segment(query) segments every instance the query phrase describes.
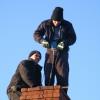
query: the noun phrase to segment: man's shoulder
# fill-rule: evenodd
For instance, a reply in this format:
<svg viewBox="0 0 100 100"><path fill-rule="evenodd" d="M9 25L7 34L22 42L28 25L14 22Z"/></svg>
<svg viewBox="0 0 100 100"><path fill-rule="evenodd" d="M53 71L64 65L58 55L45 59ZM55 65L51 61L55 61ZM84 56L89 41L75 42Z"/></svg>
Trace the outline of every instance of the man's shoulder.
<svg viewBox="0 0 100 100"><path fill-rule="evenodd" d="M51 19L47 19L41 22L41 24L43 24L47 25L51 23Z"/></svg>
<svg viewBox="0 0 100 100"><path fill-rule="evenodd" d="M23 65L30 64L30 60L26 59L24 60L23 60L19 63Z"/></svg>
<svg viewBox="0 0 100 100"><path fill-rule="evenodd" d="M27 59L22 60L20 63L25 63L30 61Z"/></svg>
<svg viewBox="0 0 100 100"><path fill-rule="evenodd" d="M47 20L43 20L42 23L50 22L52 20L50 19L45 19Z"/></svg>
<svg viewBox="0 0 100 100"><path fill-rule="evenodd" d="M63 20L63 24L71 25L72 23L71 22L67 20Z"/></svg>

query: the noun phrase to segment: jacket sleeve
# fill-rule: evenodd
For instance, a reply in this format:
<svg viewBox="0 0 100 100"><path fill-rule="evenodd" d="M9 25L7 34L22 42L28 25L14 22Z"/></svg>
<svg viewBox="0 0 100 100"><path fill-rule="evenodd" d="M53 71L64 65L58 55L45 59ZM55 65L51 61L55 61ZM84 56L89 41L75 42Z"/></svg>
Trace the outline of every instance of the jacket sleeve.
<svg viewBox="0 0 100 100"><path fill-rule="evenodd" d="M42 86L42 83L41 80L42 82L41 77L42 79L41 71L39 71L39 74L37 82L39 86Z"/></svg>
<svg viewBox="0 0 100 100"><path fill-rule="evenodd" d="M43 37L45 33L45 29L44 26L45 28L45 23L43 21L38 27L33 34L33 36L34 40L40 43L40 42Z"/></svg>
<svg viewBox="0 0 100 100"><path fill-rule="evenodd" d="M67 41L66 41L68 46L73 45L76 41L76 34L72 25L73 24L70 24L67 31L68 35L67 33Z"/></svg>
<svg viewBox="0 0 100 100"><path fill-rule="evenodd" d="M30 71L29 67L26 67L22 64L19 65L19 70L22 80L30 87L34 87L34 75L33 75L32 74ZM34 74L34 71L33 73Z"/></svg>
<svg viewBox="0 0 100 100"><path fill-rule="evenodd" d="M40 87L42 84L42 76L41 72L42 68L38 63L37 66L36 70L37 70L35 73L36 78L37 82L37 83Z"/></svg>

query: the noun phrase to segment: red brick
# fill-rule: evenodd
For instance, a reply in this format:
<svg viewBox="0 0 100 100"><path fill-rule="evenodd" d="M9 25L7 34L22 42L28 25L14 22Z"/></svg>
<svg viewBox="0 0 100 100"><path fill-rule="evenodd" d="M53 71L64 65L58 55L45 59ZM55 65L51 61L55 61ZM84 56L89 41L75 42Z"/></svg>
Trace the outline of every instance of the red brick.
<svg viewBox="0 0 100 100"><path fill-rule="evenodd" d="M21 100L25 100L26 97L25 96L21 96L20 99Z"/></svg>
<svg viewBox="0 0 100 100"><path fill-rule="evenodd" d="M22 87L21 92L25 92L28 91L28 88L23 88Z"/></svg>
<svg viewBox="0 0 100 100"><path fill-rule="evenodd" d="M60 97L60 93L50 93L48 94L44 94L44 97Z"/></svg>
<svg viewBox="0 0 100 100"><path fill-rule="evenodd" d="M44 100L60 100L60 98L47 98Z"/></svg>
<svg viewBox="0 0 100 100"><path fill-rule="evenodd" d="M28 91L40 90L41 90L42 87L40 86L39 86L32 88L28 88Z"/></svg>
<svg viewBox="0 0 100 100"><path fill-rule="evenodd" d="M51 93L60 93L60 90L59 89L56 89L52 90L44 90L44 94L45 94L48 93L46 94Z"/></svg>
<svg viewBox="0 0 100 100"><path fill-rule="evenodd" d="M30 88L25 88L21 89L22 93L21 98L20 96L20 100L67 100L63 93L63 88L62 90L61 86L38 86L40 87Z"/></svg>

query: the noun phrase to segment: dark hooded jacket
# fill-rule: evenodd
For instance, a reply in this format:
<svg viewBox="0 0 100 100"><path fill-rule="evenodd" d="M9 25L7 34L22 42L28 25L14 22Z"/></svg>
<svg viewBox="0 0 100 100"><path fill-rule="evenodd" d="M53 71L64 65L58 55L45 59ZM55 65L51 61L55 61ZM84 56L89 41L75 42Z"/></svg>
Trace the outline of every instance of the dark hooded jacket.
<svg viewBox="0 0 100 100"><path fill-rule="evenodd" d="M75 43L76 39L76 35L74 29L72 25L69 21L63 20L61 22L61 27L60 31L61 35L60 33L60 39L56 42L58 43L62 41L65 43L65 49L68 49L69 46ZM39 42L41 41L41 39L45 38L50 44L52 40L54 35L54 26L51 19L49 19L44 21L38 26L38 27L34 34L34 39Z"/></svg>
<svg viewBox="0 0 100 100"><path fill-rule="evenodd" d="M21 88L27 88L32 87L39 86L43 85L41 83L41 71L42 67L34 62L34 61L30 59L31 60L24 60L19 64L17 69L11 80L11 81L7 89L7 91L8 93L10 89L13 85L14 86L18 87L19 91Z"/></svg>

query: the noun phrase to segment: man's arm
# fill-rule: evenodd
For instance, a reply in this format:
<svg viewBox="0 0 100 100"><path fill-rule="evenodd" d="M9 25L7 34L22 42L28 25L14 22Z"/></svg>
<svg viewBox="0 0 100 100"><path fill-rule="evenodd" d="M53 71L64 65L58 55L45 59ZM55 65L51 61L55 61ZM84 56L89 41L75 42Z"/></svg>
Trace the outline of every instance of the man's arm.
<svg viewBox="0 0 100 100"><path fill-rule="evenodd" d="M30 87L34 87L34 71L32 76L32 73L30 73L30 69L26 67L22 64L19 65L19 70L22 80ZM28 65L28 67L29 67L29 66Z"/></svg>
<svg viewBox="0 0 100 100"><path fill-rule="evenodd" d="M76 34L72 25L73 24L71 24L68 31L68 45L73 45L76 41Z"/></svg>
<svg viewBox="0 0 100 100"><path fill-rule="evenodd" d="M42 22L38 27L33 34L33 36L34 40L40 43L43 38L45 31L44 27L44 23Z"/></svg>

